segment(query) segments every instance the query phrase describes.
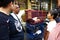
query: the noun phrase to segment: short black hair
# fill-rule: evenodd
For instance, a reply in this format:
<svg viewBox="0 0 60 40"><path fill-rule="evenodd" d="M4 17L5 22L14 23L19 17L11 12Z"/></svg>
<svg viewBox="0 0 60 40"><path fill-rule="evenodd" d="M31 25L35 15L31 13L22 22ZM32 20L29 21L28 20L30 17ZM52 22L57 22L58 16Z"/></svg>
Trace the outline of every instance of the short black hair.
<svg viewBox="0 0 60 40"><path fill-rule="evenodd" d="M50 11L51 16L53 16L53 19L56 19L58 15L58 11L55 9L54 9Z"/></svg>
<svg viewBox="0 0 60 40"><path fill-rule="evenodd" d="M8 4L12 2L14 2L14 0L0 0L0 7L7 7Z"/></svg>
<svg viewBox="0 0 60 40"><path fill-rule="evenodd" d="M58 17L60 17L60 7L57 9L58 13Z"/></svg>

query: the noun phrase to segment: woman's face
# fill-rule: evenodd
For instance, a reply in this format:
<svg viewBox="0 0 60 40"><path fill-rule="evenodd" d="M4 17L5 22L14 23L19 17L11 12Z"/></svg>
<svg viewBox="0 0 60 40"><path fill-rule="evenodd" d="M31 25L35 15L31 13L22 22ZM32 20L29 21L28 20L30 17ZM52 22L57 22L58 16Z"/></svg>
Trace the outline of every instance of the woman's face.
<svg viewBox="0 0 60 40"><path fill-rule="evenodd" d="M49 19L52 19L53 17L50 12L47 14L47 18Z"/></svg>

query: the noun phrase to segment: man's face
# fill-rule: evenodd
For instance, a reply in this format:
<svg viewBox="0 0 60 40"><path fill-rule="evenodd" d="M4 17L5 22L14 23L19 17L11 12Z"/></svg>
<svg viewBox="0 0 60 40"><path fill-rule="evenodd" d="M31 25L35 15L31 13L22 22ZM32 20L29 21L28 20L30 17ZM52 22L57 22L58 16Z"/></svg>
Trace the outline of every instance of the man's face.
<svg viewBox="0 0 60 40"><path fill-rule="evenodd" d="M16 4L15 3L13 11L14 11L17 15L20 9L18 5Z"/></svg>
<svg viewBox="0 0 60 40"><path fill-rule="evenodd" d="M8 7L10 8L10 11L13 11L15 3L11 2Z"/></svg>

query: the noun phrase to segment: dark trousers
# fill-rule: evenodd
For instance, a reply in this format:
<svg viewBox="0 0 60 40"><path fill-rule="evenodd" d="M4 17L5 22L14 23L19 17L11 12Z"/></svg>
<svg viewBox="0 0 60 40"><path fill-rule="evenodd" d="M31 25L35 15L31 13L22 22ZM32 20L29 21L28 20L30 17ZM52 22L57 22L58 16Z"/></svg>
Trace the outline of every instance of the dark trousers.
<svg viewBox="0 0 60 40"><path fill-rule="evenodd" d="M42 38L36 38L38 39L33 39L36 40L42 40Z"/></svg>

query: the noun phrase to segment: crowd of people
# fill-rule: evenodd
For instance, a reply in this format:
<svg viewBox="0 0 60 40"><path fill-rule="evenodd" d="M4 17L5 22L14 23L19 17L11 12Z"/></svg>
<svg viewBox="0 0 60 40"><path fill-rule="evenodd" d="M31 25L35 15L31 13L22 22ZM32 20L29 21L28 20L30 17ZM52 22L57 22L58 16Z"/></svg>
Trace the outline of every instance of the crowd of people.
<svg viewBox="0 0 60 40"><path fill-rule="evenodd" d="M26 29L25 31L22 24L20 20L17 15L18 14L20 10L20 6L18 5L19 4L14 1L16 0L0 0L0 40L24 40L24 34L26 30L26 39L27 40L44 40L42 39L47 40L60 40L60 7L59 7L48 12L47 17L47 18L49 21L47 24L45 21L41 21L40 18L36 17L29 19L26 21ZM46 27L46 34L44 33L45 29ZM44 37L45 34L45 39ZM12 13L11 14L11 12L12 12Z"/></svg>

